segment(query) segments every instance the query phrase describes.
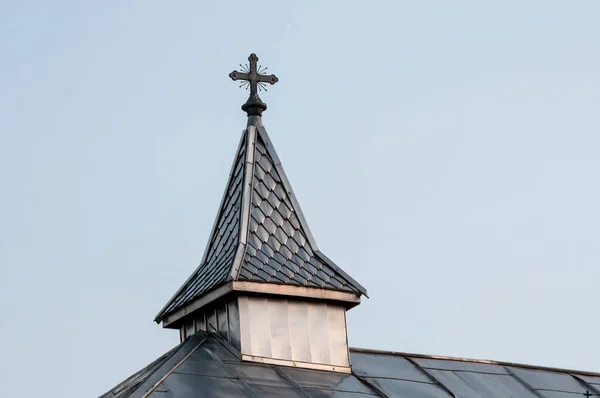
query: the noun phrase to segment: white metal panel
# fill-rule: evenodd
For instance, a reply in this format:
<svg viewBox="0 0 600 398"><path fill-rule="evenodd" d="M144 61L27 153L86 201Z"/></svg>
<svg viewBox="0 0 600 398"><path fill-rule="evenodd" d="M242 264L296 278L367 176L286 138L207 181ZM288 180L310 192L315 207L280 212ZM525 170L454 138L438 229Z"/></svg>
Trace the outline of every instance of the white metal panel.
<svg viewBox="0 0 600 398"><path fill-rule="evenodd" d="M290 300L288 304L289 321L291 341L291 351L292 355L291 359L304 362L311 362L310 337L308 323L308 302L300 301Z"/></svg>
<svg viewBox="0 0 600 398"><path fill-rule="evenodd" d="M330 364L330 350L329 327L327 312L327 304L321 303L308 303L308 319L310 338L311 362L326 364Z"/></svg>
<svg viewBox="0 0 600 398"><path fill-rule="evenodd" d="M269 311L270 333L272 351L271 353L273 358L292 358L290 332L290 327L288 317L288 300L269 300Z"/></svg>
<svg viewBox="0 0 600 398"><path fill-rule="evenodd" d="M331 363L334 365L345 366L349 366L349 358L346 323L345 310L343 307L336 305L327 305L327 313L329 324L329 331L330 347Z"/></svg>
<svg viewBox="0 0 600 398"><path fill-rule="evenodd" d="M271 357L271 337L270 328L269 305L269 301L267 298L255 297L250 297L248 301L250 338L252 350L252 355L264 357Z"/></svg>
<svg viewBox="0 0 600 398"><path fill-rule="evenodd" d="M252 352L251 340L250 336L249 305L249 298L246 296L239 296L238 299L238 304L240 327L240 336L241 354L248 354Z"/></svg>
<svg viewBox="0 0 600 398"><path fill-rule="evenodd" d="M349 367L349 359L346 330L345 311L344 306L319 302L310 302L299 300L245 296L240 296L238 300L241 340L241 352L247 358L260 358L281 361L290 361L291 365L298 366L299 363L340 367Z"/></svg>

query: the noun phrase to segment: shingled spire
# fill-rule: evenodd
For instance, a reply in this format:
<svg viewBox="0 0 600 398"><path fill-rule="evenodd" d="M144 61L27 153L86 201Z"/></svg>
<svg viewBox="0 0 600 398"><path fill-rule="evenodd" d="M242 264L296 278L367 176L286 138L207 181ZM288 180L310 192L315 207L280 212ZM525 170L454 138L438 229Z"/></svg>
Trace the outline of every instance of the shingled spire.
<svg viewBox="0 0 600 398"><path fill-rule="evenodd" d="M279 80L273 75L262 75L256 55L249 56L250 65L242 72L231 72L230 77L234 80L243 80L250 89L249 100L241 107L248 114L248 126L243 132L234 160L225 191L205 253L200 265L156 317L155 322L163 322L163 326L182 329L182 339L196 330L207 330L211 320L210 315L189 323L191 319L231 297L245 295L309 300L333 303L347 309L359 304L361 295L368 295L364 288L319 251L277 155L261 120L261 115L267 105L259 98L257 90L266 82L273 84ZM210 310L214 315L214 328L220 330L218 323L231 335L230 327L225 325L226 321L218 322L218 310ZM238 311L237 300L233 308L226 309L228 304L221 304L224 314Z"/></svg>

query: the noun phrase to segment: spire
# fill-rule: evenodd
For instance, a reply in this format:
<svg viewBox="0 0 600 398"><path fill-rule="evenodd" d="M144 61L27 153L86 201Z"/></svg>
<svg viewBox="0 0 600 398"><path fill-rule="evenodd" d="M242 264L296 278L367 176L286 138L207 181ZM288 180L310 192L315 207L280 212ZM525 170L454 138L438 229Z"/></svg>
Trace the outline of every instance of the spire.
<svg viewBox="0 0 600 398"><path fill-rule="evenodd" d="M156 317L155 322L162 322L166 327L211 301L234 290L257 291L319 298L334 297L351 307L359 303L361 295L368 295L365 289L323 254L319 250L268 135L260 120L260 115L267 107L257 94L257 88L266 83L273 84L278 81L277 77L260 74L256 64L258 59L254 53L249 56L250 66L243 72L231 72L230 77L235 80L245 80L241 85L250 86L250 96L242 108L247 112L249 119L247 128L243 133L233 163L226 187L204 256L199 266ZM287 290L280 286L290 286Z"/></svg>

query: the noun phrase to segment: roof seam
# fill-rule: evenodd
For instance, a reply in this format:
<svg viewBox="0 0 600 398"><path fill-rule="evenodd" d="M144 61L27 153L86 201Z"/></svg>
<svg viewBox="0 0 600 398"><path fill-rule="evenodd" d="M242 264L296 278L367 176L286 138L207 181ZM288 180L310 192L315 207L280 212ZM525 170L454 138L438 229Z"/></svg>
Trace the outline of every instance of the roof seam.
<svg viewBox="0 0 600 398"><path fill-rule="evenodd" d="M382 390L378 387L366 380L366 378L358 375L353 372L352 374L361 382L374 391L380 396L384 398L392 398L389 396Z"/></svg>
<svg viewBox="0 0 600 398"><path fill-rule="evenodd" d="M397 380L411 382L424 384L435 385L437 384L433 381L425 382L427 381L416 380L399 377L385 376L373 376L361 375L361 377L366 377L385 380Z"/></svg>
<svg viewBox="0 0 600 398"><path fill-rule="evenodd" d="M450 389L450 388L445 385L428 371L414 360L412 358L406 357L404 358L409 362L428 377L435 382L435 384L439 386L453 397L456 398L456 396Z"/></svg>
<svg viewBox="0 0 600 398"><path fill-rule="evenodd" d="M538 392L538 390L528 383L514 372L507 366L503 366L504 369L519 382L524 386L530 390L533 394L540 398L545 398L542 394Z"/></svg>
<svg viewBox="0 0 600 398"><path fill-rule="evenodd" d="M138 371L101 396L100 398L107 398L114 397L120 394L125 391L139 387L142 383L153 375L161 366L156 366L165 361L167 361L170 357L174 355L177 350L176 347L167 352L151 363ZM133 384L130 385L128 384L136 380L139 376L143 375L145 371L150 371L147 375Z"/></svg>
<svg viewBox="0 0 600 398"><path fill-rule="evenodd" d="M222 337L219 333L220 332L210 332L211 335L228 351L235 357L239 359L241 359L241 355L234 349L232 349L232 344L227 340ZM225 362L222 359L221 362Z"/></svg>
<svg viewBox="0 0 600 398"><path fill-rule="evenodd" d="M252 388L239 374L235 369L229 362L218 357L211 352L210 355L233 373L235 377L226 379L233 379L238 381L252 397L256 398L260 398L260 395L255 392ZM218 333L212 332L209 334L222 346L236 357L239 357L237 353L232 352L232 351L228 345L229 343L225 344L224 341ZM214 375L210 377L215 377Z"/></svg>
<svg viewBox="0 0 600 398"><path fill-rule="evenodd" d="M203 373L199 373L187 372L177 371L177 370L170 373L173 374L189 375L194 376L207 377L219 379L227 379L231 380L231 379L235 380L239 377L230 376L216 375L209 373L211 372Z"/></svg>
<svg viewBox="0 0 600 398"><path fill-rule="evenodd" d="M466 373L485 374L489 375L502 376L511 377L511 375L509 374L503 373L499 373L480 371L475 370L457 369L441 368L427 367L420 365L423 369L427 370L444 371L449 371L457 373Z"/></svg>
<svg viewBox="0 0 600 398"><path fill-rule="evenodd" d="M328 392L332 391L335 392L345 392L355 394L357 394L357 392L352 390L336 388L335 386L326 388L315 386L304 386L303 389L315 391L321 391ZM358 394L364 395L379 396L379 394L375 391L371 392L359 392Z"/></svg>
<svg viewBox="0 0 600 398"><path fill-rule="evenodd" d="M588 388L593 392L596 394L600 395L600 387L598 387L595 385L591 383L590 383L574 374L570 374L570 375L582 384L586 386L586 388Z"/></svg>
<svg viewBox="0 0 600 398"><path fill-rule="evenodd" d="M147 398L168 376L175 372L176 369L196 351L203 343L207 340L208 336L206 336L182 359L158 381L155 384L151 389L142 396L142 398Z"/></svg>
<svg viewBox="0 0 600 398"><path fill-rule="evenodd" d="M276 373L290 384L295 391L301 396L305 398L310 398L310 396L304 392L300 386L298 385L282 371L276 366L271 366L271 367L275 372Z"/></svg>
<svg viewBox="0 0 600 398"><path fill-rule="evenodd" d="M540 391L557 392L571 394L575 394L579 395L581 394L573 391L566 390L562 390L547 388L535 388L536 391Z"/></svg>

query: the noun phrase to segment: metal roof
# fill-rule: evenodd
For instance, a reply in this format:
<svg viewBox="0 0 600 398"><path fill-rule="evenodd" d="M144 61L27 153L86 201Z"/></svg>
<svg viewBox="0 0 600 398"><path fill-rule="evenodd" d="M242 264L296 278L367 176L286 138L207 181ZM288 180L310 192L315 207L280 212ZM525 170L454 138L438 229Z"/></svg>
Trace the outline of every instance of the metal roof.
<svg viewBox="0 0 600 398"><path fill-rule="evenodd" d="M160 322L163 318L212 289L230 280L265 282L305 286L344 291L367 295L365 289L319 251L277 155L264 127L249 126L243 133L233 164L221 205L201 264L157 316L155 321Z"/></svg>
<svg viewBox="0 0 600 398"><path fill-rule="evenodd" d="M99 398L107 398L271 397L354 398L364 397L457 398L570 398L581 396L588 392L596 396L600 396L600 373L583 372L488 361L482 361L357 349L351 349L352 374L346 374L244 362L240 360L240 353L219 335L200 333L191 337L147 367Z"/></svg>

